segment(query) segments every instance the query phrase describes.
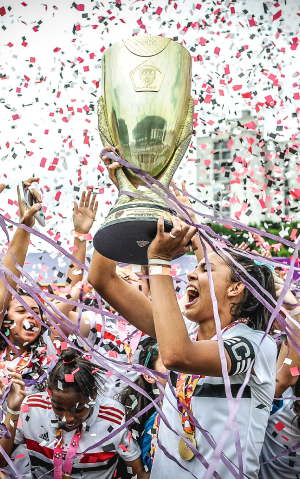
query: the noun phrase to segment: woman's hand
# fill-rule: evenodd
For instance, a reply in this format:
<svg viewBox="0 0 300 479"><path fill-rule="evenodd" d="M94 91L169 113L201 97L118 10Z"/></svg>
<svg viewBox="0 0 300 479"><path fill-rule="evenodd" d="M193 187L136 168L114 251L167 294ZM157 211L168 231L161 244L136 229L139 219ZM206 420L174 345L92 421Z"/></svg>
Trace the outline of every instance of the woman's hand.
<svg viewBox="0 0 300 479"><path fill-rule="evenodd" d="M34 216L37 212L42 207L41 204L42 200L40 195L34 188L30 188L30 191L35 198L37 202L29 209L26 208L21 199L20 191L19 186L17 186L18 198L19 207L20 215L20 223L25 225L29 227L33 227L35 221ZM39 178L32 177L22 182L26 185L24 186L30 187L33 182L38 182Z"/></svg>
<svg viewBox="0 0 300 479"><path fill-rule="evenodd" d="M172 189L170 186L169 191L175 195L178 202L182 204L186 209L187 207L187 211L190 217L193 221L197 218L194 212L188 208L192 208L192 205L188 196L187 197L187 192L185 184L185 181L182 181L181 186L183 193L181 193L178 189L176 184L174 180L172 180L171 183ZM183 217L179 215L179 218L183 220L184 221Z"/></svg>
<svg viewBox="0 0 300 479"><path fill-rule="evenodd" d="M289 311L295 309L296 306L298 306L298 303L296 298L293 294L290 289L287 292L283 302L283 307L284 305L285 309ZM285 282L275 274L273 274L275 286L276 295L276 299L278 299L281 293L284 286Z"/></svg>
<svg viewBox="0 0 300 479"><path fill-rule="evenodd" d="M117 169L124 167L119 162L111 160L110 158L104 155L100 155L100 157L103 161L108 171L109 177L114 184L119 190L119 187L118 180L116 175ZM119 156L117 152L118 148L114 149L109 146L107 146L103 148L103 149L109 152L112 152L114 155ZM128 178L132 185L136 187L137 185L135 182Z"/></svg>
<svg viewBox="0 0 300 479"><path fill-rule="evenodd" d="M6 368L10 371L9 374L11 381L12 385L7 397L6 401L9 408L14 411L18 411L21 409L21 405L23 401L27 394L25 387L25 383L23 382L21 374L17 373L12 367L8 366Z"/></svg>
<svg viewBox="0 0 300 479"><path fill-rule="evenodd" d="M161 259L171 261L174 256L187 253L193 250L194 252L198 248L195 242L196 238L195 236L196 228L188 225L175 216L172 216L173 227L170 233L166 233L164 230L164 218L162 215L157 222L157 234L155 238L151 243L148 249L148 259ZM192 243L191 247L186 244L192 239ZM176 237L174 239L171 234Z"/></svg>
<svg viewBox="0 0 300 479"><path fill-rule="evenodd" d="M246 251L250 251L250 248L248 244L249 243L243 242L240 245L236 244L235 243L235 248L236 248Z"/></svg>
<svg viewBox="0 0 300 479"><path fill-rule="evenodd" d="M79 233L85 234L89 233L95 219L98 207L98 202L95 201L96 197L94 193L91 201L91 190L88 190L87 196L85 191L82 193L79 205L75 200L74 205L73 222L76 232Z"/></svg>
<svg viewBox="0 0 300 479"><path fill-rule="evenodd" d="M119 186L116 174L116 170L119 168L122 168L122 166L119 162L115 161L113 161L108 157L104 155L100 155L100 157L103 161L108 171L109 177L114 184L119 190ZM105 150L114 154L116 154L114 150L110 147L105 145L104 150Z"/></svg>

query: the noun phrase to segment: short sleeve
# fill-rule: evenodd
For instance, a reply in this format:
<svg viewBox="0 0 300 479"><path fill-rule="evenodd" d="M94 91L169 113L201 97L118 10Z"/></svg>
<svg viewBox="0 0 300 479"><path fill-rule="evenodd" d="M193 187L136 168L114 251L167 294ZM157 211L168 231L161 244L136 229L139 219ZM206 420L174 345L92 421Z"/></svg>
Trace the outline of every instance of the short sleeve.
<svg viewBox="0 0 300 479"><path fill-rule="evenodd" d="M116 437L118 442L119 443L115 442L116 449L121 458L126 462L129 461L133 461L140 457L142 453L141 449L137 441L133 439L133 438L128 428L124 428ZM123 423L126 421L123 419Z"/></svg>

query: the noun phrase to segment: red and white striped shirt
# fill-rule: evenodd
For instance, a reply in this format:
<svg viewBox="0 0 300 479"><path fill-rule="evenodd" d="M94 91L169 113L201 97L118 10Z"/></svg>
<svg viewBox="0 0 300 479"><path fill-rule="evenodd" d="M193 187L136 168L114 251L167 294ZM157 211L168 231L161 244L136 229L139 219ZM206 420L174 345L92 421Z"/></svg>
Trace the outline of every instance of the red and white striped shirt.
<svg viewBox="0 0 300 479"><path fill-rule="evenodd" d="M110 398L98 396L94 407L90 415L83 424L83 428L71 475L72 479L109 479L113 477L119 454L126 462L135 460L142 454L137 442L133 440L127 427L100 446L96 445L125 423L125 414L123 406ZM21 416L22 426L16 431L15 444L22 444L26 443L31 463L31 468L36 478L53 479L53 451L56 442L57 418L53 411L50 396L46 393L29 395L23 403ZM74 435L74 431L63 431L63 460Z"/></svg>

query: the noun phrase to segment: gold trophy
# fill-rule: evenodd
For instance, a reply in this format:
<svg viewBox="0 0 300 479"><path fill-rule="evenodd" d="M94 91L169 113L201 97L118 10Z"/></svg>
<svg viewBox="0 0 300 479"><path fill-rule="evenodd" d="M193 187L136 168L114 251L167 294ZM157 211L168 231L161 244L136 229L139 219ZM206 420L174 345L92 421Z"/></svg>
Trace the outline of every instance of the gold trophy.
<svg viewBox="0 0 300 479"><path fill-rule="evenodd" d="M188 147L193 129L194 100L190 95L191 83L191 57L188 51L176 42L162 36L144 36L125 39L111 46L103 56L102 67L102 76L103 94L98 103L98 117L100 137L104 146L113 146L118 148L119 155L131 164L147 173L167 188ZM144 182L128 168L117 169L117 176L120 191L125 191L129 194L120 194L117 203L110 211L104 223L94 237L94 246L99 253L116 261L137 264L147 264L147 247L156 235L158 218L163 214L165 219L165 231L170 231L172 227L171 216L176 214L164 200L168 195L159 187L160 194L145 186ZM130 196L131 193L142 195L143 199Z"/></svg>

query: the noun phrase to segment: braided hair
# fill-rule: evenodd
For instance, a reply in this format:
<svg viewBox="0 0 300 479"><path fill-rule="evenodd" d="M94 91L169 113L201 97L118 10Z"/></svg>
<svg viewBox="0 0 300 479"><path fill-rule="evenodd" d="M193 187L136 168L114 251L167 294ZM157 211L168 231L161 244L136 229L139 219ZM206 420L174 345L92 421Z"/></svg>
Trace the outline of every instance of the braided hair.
<svg viewBox="0 0 300 479"><path fill-rule="evenodd" d="M41 366L39 361L33 361L39 357L39 348L42 348L46 346L45 341L44 343L43 335L47 328L43 324L43 311L39 305L38 305L42 323L41 331L35 340L26 346L28 349L32 349L33 353L32 360L32 373L38 373L39 377L43 375L44 371ZM8 326L6 323L8 320L8 312L9 306L4 316L3 321L1 328L0 343L0 352L2 353L5 349L7 347L7 343L5 337L8 330ZM30 297L33 299L30 294L22 290L17 290L17 294L22 297ZM45 382L36 385L37 389L41 391L45 390Z"/></svg>
<svg viewBox="0 0 300 479"><path fill-rule="evenodd" d="M252 277L261 285L261 289L259 292L263 299L273 307L274 305L264 292L265 289L276 301L276 296L275 285L272 271L267 265L258 265L250 258L231 251L230 253L232 258L245 269L250 276L250 278L226 256L220 252L220 255L227 264L231 268L230 279L233 282L244 281L251 285L253 289L257 289L257 285L253 282ZM262 303L259 299L255 297L251 291L245 287L242 299L239 303L232 303L230 311L234 321L243 318L248 319L248 325L251 329L266 331L271 314L271 313Z"/></svg>
<svg viewBox="0 0 300 479"><path fill-rule="evenodd" d="M131 386L127 386L118 396L117 398L124 406L126 410L126 421L133 418L139 412L149 405L151 402L148 398ZM157 341L150 337L144 340L141 344L143 348L139 356L139 364L144 366L146 364L149 369L154 370L158 359L159 351L157 347ZM144 429L145 424L155 410L154 406L138 418L139 423L133 422L127 427L131 430L134 429L138 431L139 435L141 435ZM135 382L135 384L145 391L153 400L156 399L156 395L154 394L152 384L147 381L142 374L141 374ZM132 404L137 400L136 406L132 409Z"/></svg>
<svg viewBox="0 0 300 479"><path fill-rule="evenodd" d="M48 387L50 391L56 389L72 389L79 393L81 393L85 396L91 398L96 396L98 392L103 392L104 380L101 375L101 373L105 373L106 371L83 356L83 354L73 348L69 347L61 352L61 354L55 366L50 373L48 379ZM67 382L65 379L65 375L71 375L75 370L77 370L73 376L74 378L74 382Z"/></svg>

